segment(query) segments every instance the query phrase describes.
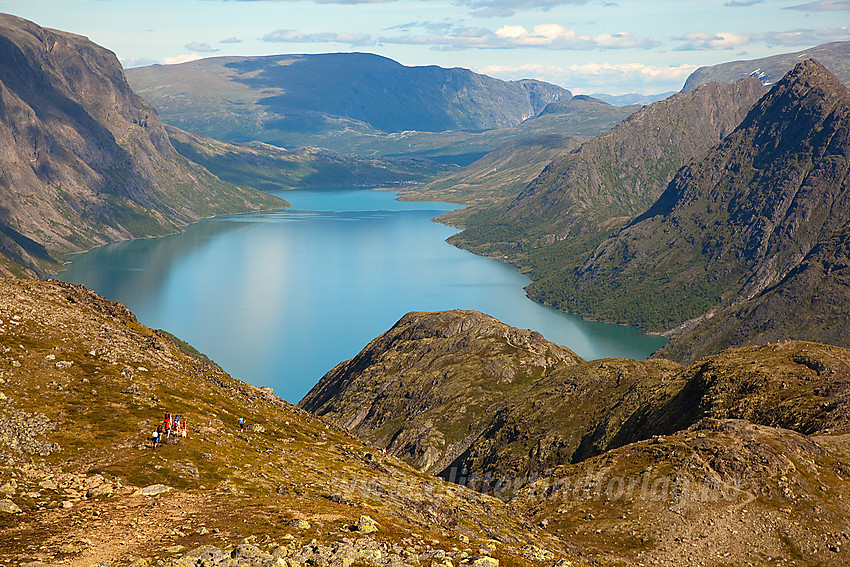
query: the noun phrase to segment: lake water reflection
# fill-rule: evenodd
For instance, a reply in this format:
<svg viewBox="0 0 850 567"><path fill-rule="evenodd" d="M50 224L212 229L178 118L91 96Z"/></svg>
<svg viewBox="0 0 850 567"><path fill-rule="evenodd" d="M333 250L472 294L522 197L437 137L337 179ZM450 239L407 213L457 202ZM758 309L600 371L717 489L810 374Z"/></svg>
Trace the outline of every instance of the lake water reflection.
<svg viewBox="0 0 850 567"><path fill-rule="evenodd" d="M60 279L83 284L110 299L126 304L146 326L168 330L208 355L234 376L259 386L272 386L277 394L296 403L332 366L351 357L410 310L478 309L514 326L538 330L548 339L567 346L587 359L615 356L644 358L665 343L662 337L648 336L633 328L586 322L530 301L522 291L528 280L505 263L477 256L448 245L444 240L456 231L429 220L456 206L442 203L398 202L391 192L358 189L285 192L282 196L294 205L282 211L215 218L196 223L179 235L112 244L75 257Z"/></svg>

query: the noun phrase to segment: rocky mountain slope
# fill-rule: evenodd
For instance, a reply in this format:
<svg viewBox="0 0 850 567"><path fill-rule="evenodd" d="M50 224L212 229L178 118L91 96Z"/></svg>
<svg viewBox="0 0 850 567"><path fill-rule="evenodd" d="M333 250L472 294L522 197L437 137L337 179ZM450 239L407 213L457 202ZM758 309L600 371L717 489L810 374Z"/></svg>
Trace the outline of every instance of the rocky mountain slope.
<svg viewBox="0 0 850 567"><path fill-rule="evenodd" d="M810 60L798 65L758 103L738 129L704 157L683 168L656 203L646 212L599 246L576 274L574 286L564 304L591 317L632 323L651 329L668 329L717 308L750 299L782 281L820 241L831 238L850 222L849 154L850 91L816 61Z"/></svg>
<svg viewBox="0 0 850 567"><path fill-rule="evenodd" d="M551 476L524 488L510 504L518 512L529 513L535 522L593 552L602 565L846 565L850 535L846 503L848 497L847 436L810 437L785 429L757 425L747 421L706 419L674 435L634 443L580 463L557 468ZM842 448L830 446L836 439Z"/></svg>
<svg viewBox="0 0 850 567"><path fill-rule="evenodd" d="M459 565L473 567L539 564L540 553L562 566L587 564L577 549L525 523L497 499L430 477L358 441L338 427L295 408L271 393L231 378L184 343L141 325L125 307L102 299L86 289L53 281L0 280L0 562L9 565L242 565L246 566L352 564L375 566ZM171 436L155 450L149 438L166 411L187 418L188 436ZM244 430L237 423L241 416L247 421Z"/></svg>
<svg viewBox="0 0 850 567"><path fill-rule="evenodd" d="M839 499L850 497L850 404L850 350L816 343L786 341L765 346L731 349L684 367L664 359L641 361L618 359L585 361L527 331L513 329L477 312L408 313L394 328L372 342L360 354L329 372L298 406L350 427L359 437L416 466L453 482L504 498L517 515L530 514L535 523L589 551L604 564L633 564L649 560L662 565L762 563L770 558L788 557L807 565L842 565L850 542L850 516Z"/></svg>
<svg viewBox="0 0 850 567"><path fill-rule="evenodd" d="M844 227L826 239L819 241L797 266L792 269L779 283L764 290L751 299L717 311L710 317L700 318L678 330L658 354L678 360L690 360L702 355L717 352L728 345L744 345L763 344L787 338L814 340L847 347L850 334L846 315L850 302L850 281L847 276L850 265L850 227Z"/></svg>
<svg viewBox="0 0 850 567"><path fill-rule="evenodd" d="M84 250L109 241L170 233L189 222L215 214L284 206L281 200L259 192L224 183L201 167L183 158L174 150L153 108L133 93L114 54L78 35L43 28L14 16L0 14L0 143L3 167L0 182L0 253L38 274L55 269L62 254Z"/></svg>
<svg viewBox="0 0 850 567"><path fill-rule="evenodd" d="M341 140L406 131L439 132L447 130L466 130L475 131L512 126L539 113L550 102L569 99L572 95L565 89L537 81L505 82L459 68L407 67L384 57L361 52L309 55L281 55L262 57L217 57L179 65L153 66L128 70L127 75L134 90L153 104L167 123L228 142L261 141L284 147L319 146L340 150Z"/></svg>
<svg viewBox="0 0 850 567"><path fill-rule="evenodd" d="M523 422L512 417L501 428L514 430L514 456L532 460L547 453L540 432L568 417L577 425L607 416L606 424L690 426L666 436L646 427L647 439L599 451L575 464L553 460L538 478L456 476L454 485L417 470L350 435L344 428L283 402L270 391L235 380L183 342L140 325L129 311L83 288L53 281L0 280L0 560L5 564L89 566L95 564L185 566L361 565L380 567L462 567L612 565L750 564L844 565L850 543L850 519L843 501L850 497L850 436L847 403L850 350L811 343L789 342L725 352L684 369L669 361L585 361L529 331L515 330L475 313L412 314L345 367L379 386L370 393L405 418L420 410L457 428L469 422L452 417L476 410L478 398L489 396L491 408L507 407L525 397ZM154 450L149 436L167 410L188 420L188 435L170 437ZM646 402L655 394L656 417L643 422L627 417L616 397ZM374 403L355 426L364 432L383 406ZM398 374L417 386L405 397L391 380ZM345 390L345 398L369 400L355 390L370 384L361 378ZM499 404L493 383L498 383L506 402ZM583 425L598 440L600 426Z"/></svg>
<svg viewBox="0 0 850 567"><path fill-rule="evenodd" d="M545 340L539 333L515 329L479 312L457 310L449 312L408 314L388 331L373 341L357 356L331 370L300 402L299 406L318 415L330 416L345 427L411 462L423 471L439 473L468 447L491 417L495 406L509 391L522 390L541 376L563 366L572 366L581 360L574 352Z"/></svg>
<svg viewBox="0 0 850 567"><path fill-rule="evenodd" d="M514 197L553 160L570 152L583 141L615 126L641 107L636 106L618 107L578 95L569 100L550 104L537 116L524 121L518 126L476 134L461 142L467 150L483 149L484 156L456 173L443 176L435 181L405 190L404 199L439 200L464 204L468 208L442 218L443 223L458 224L479 208Z"/></svg>
<svg viewBox="0 0 850 567"><path fill-rule="evenodd" d="M850 42L832 42L797 52L750 60L735 61L699 68L689 76L681 92L691 92L703 84L710 82L732 83L746 77L756 77L767 86L772 86L802 60L813 58L819 61L845 85L850 87Z"/></svg>
<svg viewBox="0 0 850 567"><path fill-rule="evenodd" d="M828 429L843 432L850 427L846 382L850 372L850 353L844 349L811 343L784 343L780 346L727 351L685 367L664 359L641 361L618 359L588 361L530 331L514 329L473 310L409 314L353 358L328 372L298 406L336 421L360 436L425 471L456 481L460 477L502 479L518 485L560 464L580 461L628 443L685 429L705 417L746 419L766 425L791 428L807 434Z"/></svg>
<svg viewBox="0 0 850 567"><path fill-rule="evenodd" d="M765 90L754 78L732 85L707 85L693 93L677 95L643 108L612 129L583 144L579 149L555 159L511 201L472 211L454 220L466 229L450 239L452 243L481 254L504 257L529 275L534 282L527 290L530 297L564 308L560 302L564 283L601 240L652 204L681 165L710 148L736 127Z"/></svg>

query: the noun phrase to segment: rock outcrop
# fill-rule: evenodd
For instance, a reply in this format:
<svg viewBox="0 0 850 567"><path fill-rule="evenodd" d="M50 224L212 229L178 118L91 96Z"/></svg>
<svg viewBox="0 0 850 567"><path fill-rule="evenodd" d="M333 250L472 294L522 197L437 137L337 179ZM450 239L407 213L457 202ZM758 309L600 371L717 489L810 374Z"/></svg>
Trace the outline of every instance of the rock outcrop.
<svg viewBox="0 0 850 567"><path fill-rule="evenodd" d="M523 390L536 379L559 368L577 364L582 359L568 349L547 341L537 332L513 328L479 312L455 310L435 313L412 312L406 315L388 331L373 341L354 358L335 367L304 397L299 406L315 414L331 418L352 431L386 448L392 454L402 457L424 471L438 473L470 446L507 391Z"/></svg>

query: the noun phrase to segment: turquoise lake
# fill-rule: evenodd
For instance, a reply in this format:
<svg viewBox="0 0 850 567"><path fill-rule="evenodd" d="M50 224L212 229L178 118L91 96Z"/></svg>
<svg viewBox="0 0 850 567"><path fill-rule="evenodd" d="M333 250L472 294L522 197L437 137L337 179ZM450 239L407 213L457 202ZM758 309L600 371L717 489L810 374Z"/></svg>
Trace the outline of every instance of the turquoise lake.
<svg viewBox="0 0 850 567"><path fill-rule="evenodd" d="M587 322L528 300L522 288L530 281L507 264L463 251L444 242L456 230L429 220L457 206L443 203L396 201L393 192L358 189L295 191L279 194L294 206L281 211L213 218L192 225L179 235L111 244L76 256L59 278L70 283L81 283L109 299L126 304L144 325L167 330L194 345L234 376L255 385L273 387L276 394L295 404L332 366L357 354L368 342L390 328L405 313L416 310L476 309L516 327L538 330L548 339L568 347L587 359L619 356L643 359L666 342L630 327Z"/></svg>

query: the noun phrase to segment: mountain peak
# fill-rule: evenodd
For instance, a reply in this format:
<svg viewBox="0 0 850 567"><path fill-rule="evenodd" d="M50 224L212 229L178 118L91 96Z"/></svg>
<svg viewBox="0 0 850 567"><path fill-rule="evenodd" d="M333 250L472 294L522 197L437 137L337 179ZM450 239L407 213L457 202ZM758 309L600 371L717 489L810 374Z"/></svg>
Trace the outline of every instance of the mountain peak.
<svg viewBox="0 0 850 567"><path fill-rule="evenodd" d="M605 297L619 305L629 301L641 306L642 317L627 321L652 328L670 328L723 306L745 301L782 280L820 240L827 238L850 221L847 158L850 151L846 134L850 118L850 92L817 61L802 61L755 106L741 125L705 156L681 169L657 202L621 232L599 246L581 270L579 284L583 296L592 296L594 303ZM656 290L661 301L647 299L646 289Z"/></svg>
<svg viewBox="0 0 850 567"><path fill-rule="evenodd" d="M765 109L776 105L787 106L808 99L806 104L814 108L820 108L829 112L832 105L826 107L814 104L816 99L828 100L846 98L850 91L839 81L837 77L815 59L809 59L799 63L780 80L764 99L759 106Z"/></svg>

